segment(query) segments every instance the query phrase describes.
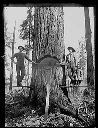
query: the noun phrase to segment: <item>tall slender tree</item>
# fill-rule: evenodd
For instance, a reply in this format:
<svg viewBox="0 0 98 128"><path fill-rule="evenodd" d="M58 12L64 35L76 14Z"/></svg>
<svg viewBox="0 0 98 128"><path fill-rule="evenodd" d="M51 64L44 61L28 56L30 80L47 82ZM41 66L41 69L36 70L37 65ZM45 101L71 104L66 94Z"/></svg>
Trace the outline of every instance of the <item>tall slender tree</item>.
<svg viewBox="0 0 98 128"><path fill-rule="evenodd" d="M8 56L9 56L7 52L8 49L12 50L13 37L12 36L13 33L10 33L8 30L8 25L7 27L8 24L6 20L6 17L4 17L4 35L5 49L5 55L3 56L4 58L5 66L5 80L6 78L11 80L10 81L12 80L10 79L11 77L7 75L7 72L6 71L10 71L10 62L8 60ZM12 83L11 81L10 83ZM4 16L5 16L5 15L4 14Z"/></svg>
<svg viewBox="0 0 98 128"><path fill-rule="evenodd" d="M88 7L84 7L85 21L85 33L86 43L87 57L87 79L88 87L94 87L94 82L93 69L94 71L93 60L92 50L91 35L90 20L89 13L89 8Z"/></svg>
<svg viewBox="0 0 98 128"><path fill-rule="evenodd" d="M10 43L11 36L10 38L7 25L7 21L5 15L4 16L4 35L5 47L7 46L7 47L11 48L11 41ZM4 10L4 15L5 13L5 8Z"/></svg>
<svg viewBox="0 0 98 128"><path fill-rule="evenodd" d="M11 60L11 66L10 79L10 85L9 89L11 92L12 88L13 76L13 62ZM14 30L13 34L13 38L12 47L11 46L12 50L11 48L12 52L12 57L14 54L14 50L15 38L15 34L16 24L16 20L15 22Z"/></svg>
<svg viewBox="0 0 98 128"><path fill-rule="evenodd" d="M34 17L33 19L32 8L34 7L28 7L27 13L27 17L26 18L20 26L20 38L24 40L26 40L30 43L31 42L33 42L33 35L34 31L33 33L34 29L34 25L32 24Z"/></svg>
<svg viewBox="0 0 98 128"><path fill-rule="evenodd" d="M6 52L6 47L10 47L11 49L10 44L6 42L8 42L8 36L7 36L7 22L4 20L4 40L5 40L5 52ZM6 58L6 55L3 56L4 60L5 60L5 66L7 66L8 65L7 58ZM5 53L6 54L6 53Z"/></svg>

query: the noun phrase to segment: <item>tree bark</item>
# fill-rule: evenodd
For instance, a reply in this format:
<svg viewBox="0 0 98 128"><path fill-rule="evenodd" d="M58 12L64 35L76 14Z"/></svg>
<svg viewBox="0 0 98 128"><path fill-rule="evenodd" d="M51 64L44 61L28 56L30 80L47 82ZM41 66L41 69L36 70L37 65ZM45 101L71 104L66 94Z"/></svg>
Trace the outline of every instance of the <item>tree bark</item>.
<svg viewBox="0 0 98 128"><path fill-rule="evenodd" d="M56 104L54 105L61 108L65 108L67 110L65 111L70 111L72 113L76 114L76 112L74 108L68 100L68 99L64 94L60 87L59 86L59 85L62 80L62 78L60 78L61 74L62 67L58 66L56 67L55 65L51 67L51 66L47 65L50 64L52 61L53 63L53 60L49 61L49 58L46 58L46 61L44 58L43 63L38 63L40 64L36 67L36 71L35 78L31 80L36 80L31 82L31 88L33 85L34 89L32 93L32 95L31 102L33 97L33 101L34 99L36 94L37 105L38 105L45 108L46 106L46 111L49 111L47 110L50 105L50 109L51 108L51 104ZM44 63L47 62L47 64ZM47 101L47 105L46 103Z"/></svg>
<svg viewBox="0 0 98 128"><path fill-rule="evenodd" d="M32 77L31 84L30 86L34 89L30 90L30 94L29 96L31 103L34 108L35 105L35 109L38 110L38 108L43 108L39 111L42 112L43 110L43 113L41 114L49 115L47 114L56 108L57 108L67 113L69 113L76 117L77 113L75 109L72 105L68 100L68 99L64 94L60 87L59 86L61 82L62 84L63 73L62 68L59 63L62 62L64 51L64 46L63 37L64 31L63 24L64 26L63 18L63 14L62 7L35 7L35 13L34 28L36 37L35 38L34 46L34 50L32 54L34 53L34 59L36 55L38 57L37 60L38 65L36 66L32 66Z"/></svg>
<svg viewBox="0 0 98 128"><path fill-rule="evenodd" d="M47 57L47 58L42 59L40 63L36 66L35 67L36 71L34 80L33 78L30 86L33 88L29 96L31 103L31 104L39 113L41 115L45 114L45 120L50 112L56 113L55 112L55 110L57 110L61 111L61 113L67 114L72 116L80 120L87 125L85 119L82 117L78 116L77 111L74 107L68 100L68 98L64 94L62 90L59 86L59 85L62 80L61 74L61 70L62 68L58 62L58 61L53 58L51 58Z"/></svg>
<svg viewBox="0 0 98 128"><path fill-rule="evenodd" d="M85 33L86 43L87 57L87 79L88 87L94 87L94 82L93 69L94 71L93 60L92 50L91 35L90 23L89 12L89 8L88 7L84 7L85 21Z"/></svg>

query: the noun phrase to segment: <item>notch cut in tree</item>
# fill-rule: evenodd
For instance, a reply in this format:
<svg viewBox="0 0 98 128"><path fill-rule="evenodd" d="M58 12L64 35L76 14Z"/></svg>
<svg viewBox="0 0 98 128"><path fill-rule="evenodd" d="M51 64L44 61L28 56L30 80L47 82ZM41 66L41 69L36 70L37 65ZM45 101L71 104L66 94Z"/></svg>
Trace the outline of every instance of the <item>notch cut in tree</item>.
<svg viewBox="0 0 98 128"><path fill-rule="evenodd" d="M35 109L38 110L38 108L40 108L40 112L44 112L41 114L45 114L45 119L47 119L48 114L54 110L57 109L66 113L70 114L75 117L76 117L77 113L76 109L74 107L68 100L67 96L65 95L64 94L62 90L59 86L59 84L62 80L61 73L62 68L60 64L59 63L58 59L55 58L48 55L47 55L41 59L37 62L38 64L37 66L33 66L33 69L34 67L36 71L34 75L34 79L31 80L31 85L29 86L33 88L34 89L30 89L29 97L31 102L31 104L34 108L35 105ZM83 118L77 117L78 118L85 122L85 120Z"/></svg>
<svg viewBox="0 0 98 128"><path fill-rule="evenodd" d="M60 73L62 69L62 68L57 60L52 57L46 56L46 58L40 61L42 62L38 63L37 67L33 67L37 70L36 71L34 78L35 82L34 80L35 85L32 85L32 83L31 83L31 87L34 86L36 94L38 98L37 100L42 104L40 105L44 104L44 105L46 112L47 113L49 105L49 98L50 100L50 105L52 101L53 103L54 101L57 105L58 103L56 102L62 102L57 100L61 100L58 98L62 98L58 96L60 95L58 94L63 93L61 89L59 87L59 83L61 79L60 77L61 77ZM44 99L44 102L41 100ZM67 99L66 97L66 100L68 103ZM48 104L45 104L46 103Z"/></svg>

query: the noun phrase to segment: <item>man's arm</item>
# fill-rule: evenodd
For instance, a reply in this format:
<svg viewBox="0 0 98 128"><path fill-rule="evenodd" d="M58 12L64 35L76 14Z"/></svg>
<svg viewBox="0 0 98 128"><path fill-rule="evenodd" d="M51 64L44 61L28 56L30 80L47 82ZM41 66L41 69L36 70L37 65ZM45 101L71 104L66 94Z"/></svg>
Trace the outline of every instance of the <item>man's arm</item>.
<svg viewBox="0 0 98 128"><path fill-rule="evenodd" d="M74 56L74 62L76 67L76 58Z"/></svg>
<svg viewBox="0 0 98 128"><path fill-rule="evenodd" d="M69 62L68 58L68 54L66 57L66 63Z"/></svg>
<svg viewBox="0 0 98 128"><path fill-rule="evenodd" d="M35 62L30 59L25 55L25 58L29 61L35 64L37 64Z"/></svg>
<svg viewBox="0 0 98 128"><path fill-rule="evenodd" d="M32 62L32 60L30 60L25 54L25 58L29 61Z"/></svg>

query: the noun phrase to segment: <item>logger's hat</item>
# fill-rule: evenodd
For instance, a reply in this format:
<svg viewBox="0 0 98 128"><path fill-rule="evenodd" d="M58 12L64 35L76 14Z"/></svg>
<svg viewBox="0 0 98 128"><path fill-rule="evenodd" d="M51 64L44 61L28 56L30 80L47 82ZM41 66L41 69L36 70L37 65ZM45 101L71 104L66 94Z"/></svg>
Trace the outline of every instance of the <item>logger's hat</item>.
<svg viewBox="0 0 98 128"><path fill-rule="evenodd" d="M22 46L18 46L18 49L21 48L24 50L24 47Z"/></svg>
<svg viewBox="0 0 98 128"><path fill-rule="evenodd" d="M71 47L66 48L69 50L72 50L72 52L75 52L75 49Z"/></svg>

